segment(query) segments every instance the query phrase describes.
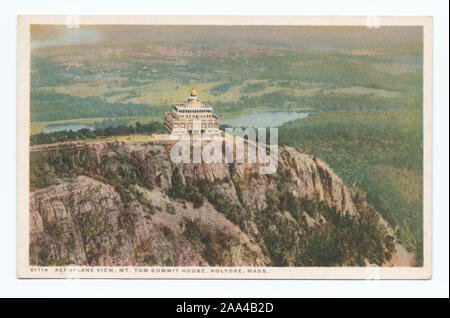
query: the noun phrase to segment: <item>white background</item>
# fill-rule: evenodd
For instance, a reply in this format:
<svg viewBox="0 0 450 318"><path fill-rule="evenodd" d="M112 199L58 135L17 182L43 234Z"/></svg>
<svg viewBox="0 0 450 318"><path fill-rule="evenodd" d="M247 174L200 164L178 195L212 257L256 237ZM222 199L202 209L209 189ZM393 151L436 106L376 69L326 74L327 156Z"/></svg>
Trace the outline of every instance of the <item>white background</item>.
<svg viewBox="0 0 450 318"><path fill-rule="evenodd" d="M1 77L0 132L2 143L0 158L0 297L78 297L272 297L449 297L449 231L448 169L449 165L449 96L448 92L449 30L448 2L444 0L408 0L404 1L380 0L373 1L349 0L332 1L304 0L286 1L238 0L206 1L138 0L118 1L114 0L96 1L89 0L71 1L30 0L26 1L2 1L0 49ZM246 281L145 280L20 280L16 278L15 242L16 214L15 194L16 146L16 45L17 37L16 30L18 14L176 14L303 15L425 15L434 17L434 58L433 169L433 279L428 281Z"/></svg>

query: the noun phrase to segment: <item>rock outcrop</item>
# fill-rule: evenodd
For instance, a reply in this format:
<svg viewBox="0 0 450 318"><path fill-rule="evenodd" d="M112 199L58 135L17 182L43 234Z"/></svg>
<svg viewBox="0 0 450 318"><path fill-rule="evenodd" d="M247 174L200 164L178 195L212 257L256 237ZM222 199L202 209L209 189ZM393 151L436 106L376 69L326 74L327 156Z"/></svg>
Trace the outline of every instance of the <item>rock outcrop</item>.
<svg viewBox="0 0 450 318"><path fill-rule="evenodd" d="M223 163L175 164L170 160L170 143L158 142L101 142L103 143L69 144L55 149L43 147L31 152L30 187L30 262L34 265L90 265L241 266L361 266L373 263L382 266L413 266L412 258L396 241L392 231L375 210L366 203L363 195L351 192L323 161L289 147L280 147L277 174L261 175L256 164L227 164Z"/></svg>

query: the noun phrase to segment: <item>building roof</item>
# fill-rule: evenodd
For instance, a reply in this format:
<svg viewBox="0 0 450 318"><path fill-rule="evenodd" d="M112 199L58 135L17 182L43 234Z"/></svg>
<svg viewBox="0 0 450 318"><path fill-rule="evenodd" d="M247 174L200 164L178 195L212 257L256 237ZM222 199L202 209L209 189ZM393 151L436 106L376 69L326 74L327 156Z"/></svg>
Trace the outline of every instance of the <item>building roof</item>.
<svg viewBox="0 0 450 318"><path fill-rule="evenodd" d="M194 88L193 90L192 88L190 96L188 97L184 103L179 103L173 104L179 107L196 108L210 108L212 107L208 104L199 100L197 96L197 92Z"/></svg>

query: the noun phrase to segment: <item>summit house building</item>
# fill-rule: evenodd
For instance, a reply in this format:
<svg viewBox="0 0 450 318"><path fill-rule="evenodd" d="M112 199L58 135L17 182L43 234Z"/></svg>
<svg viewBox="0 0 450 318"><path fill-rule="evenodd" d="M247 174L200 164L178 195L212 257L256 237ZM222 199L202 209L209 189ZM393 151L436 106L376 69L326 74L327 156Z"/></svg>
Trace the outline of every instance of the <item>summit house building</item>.
<svg viewBox="0 0 450 318"><path fill-rule="evenodd" d="M176 103L172 105L172 110L165 113L165 127L170 133L175 135L194 134L220 134L218 117L214 115L213 108L207 103L203 102L198 99L196 90L192 88L190 95L184 103Z"/></svg>

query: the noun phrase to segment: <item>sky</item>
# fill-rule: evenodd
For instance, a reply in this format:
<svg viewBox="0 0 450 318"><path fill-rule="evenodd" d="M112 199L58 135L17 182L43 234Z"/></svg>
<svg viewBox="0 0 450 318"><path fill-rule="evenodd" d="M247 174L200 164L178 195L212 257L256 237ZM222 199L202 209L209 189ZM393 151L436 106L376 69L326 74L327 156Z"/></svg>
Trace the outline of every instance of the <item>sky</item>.
<svg viewBox="0 0 450 318"><path fill-rule="evenodd" d="M122 25L118 26L110 25L82 26L78 28L68 27L64 25L32 25L31 30L32 47L90 44L96 43L103 44L119 44L137 42L149 42L156 43L160 42L173 43L178 45L182 44L197 43L201 41L210 43L219 42L227 42L231 44L253 43L264 45L270 44L280 46L317 48L334 46L338 47L353 46L378 46L383 47L387 45L402 43L415 43L420 44L422 40L422 32L420 27L383 27L379 28L355 27L305 26L169 26Z"/></svg>

